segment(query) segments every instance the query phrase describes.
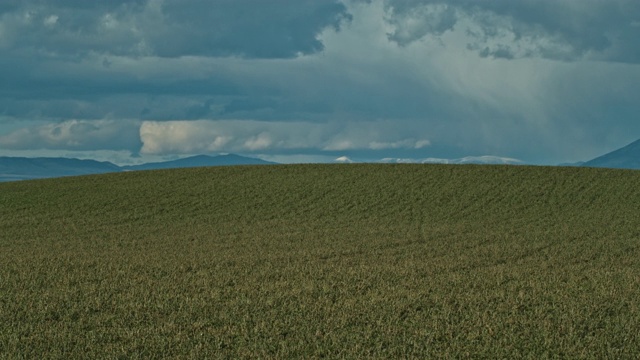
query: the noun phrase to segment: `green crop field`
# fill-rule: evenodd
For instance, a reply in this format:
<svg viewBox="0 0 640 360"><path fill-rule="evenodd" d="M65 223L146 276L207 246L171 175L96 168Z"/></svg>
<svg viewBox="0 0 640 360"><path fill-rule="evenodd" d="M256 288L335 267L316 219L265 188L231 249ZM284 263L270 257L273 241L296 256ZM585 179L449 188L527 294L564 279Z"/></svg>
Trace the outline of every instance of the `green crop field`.
<svg viewBox="0 0 640 360"><path fill-rule="evenodd" d="M289 165L225 167L139 172L6 183L0 184L0 358L577 358L640 358L640 171L556 167L354 164L350 165Z"/></svg>

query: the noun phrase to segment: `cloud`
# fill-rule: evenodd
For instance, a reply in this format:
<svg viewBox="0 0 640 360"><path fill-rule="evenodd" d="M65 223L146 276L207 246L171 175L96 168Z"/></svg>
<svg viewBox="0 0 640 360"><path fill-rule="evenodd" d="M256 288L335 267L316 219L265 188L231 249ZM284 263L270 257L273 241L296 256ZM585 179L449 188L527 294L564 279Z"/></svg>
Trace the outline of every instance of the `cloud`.
<svg viewBox="0 0 640 360"><path fill-rule="evenodd" d="M389 10L391 14L388 18L389 23L393 25L394 31L388 34L389 39L403 46L420 39L427 35L433 35L438 36L453 29L457 21L456 8L445 3L423 4L415 4L411 6L389 3Z"/></svg>
<svg viewBox="0 0 640 360"><path fill-rule="evenodd" d="M255 2L251 1L155 0L94 2L69 0L26 0L0 3L0 135L5 149L71 149L111 148L135 153L143 149L145 157L212 152L246 152L276 159L333 159L342 155L361 161L389 157L407 159L462 158L470 154L501 154L535 163L565 162L589 159L636 139L640 131L638 94L640 90L639 42L640 3L633 0L519 0L344 0ZM101 130L90 130L89 123Z"/></svg>
<svg viewBox="0 0 640 360"><path fill-rule="evenodd" d="M252 58L289 58L322 51L323 45L316 35L327 27L339 28L343 21L348 21L350 17L342 3L336 0L280 0L265 2L245 0L218 0L214 2L203 0L121 0L96 3L62 0L51 1L25 0L18 5L0 8L0 34L5 48L30 49L38 53L59 56L67 56L94 52L111 55L176 57L185 56L236 56Z"/></svg>
<svg viewBox="0 0 640 360"><path fill-rule="evenodd" d="M483 1L467 0L448 1L438 0L385 0L389 22L393 27L388 38L403 45L429 37L438 37L447 32L457 31L467 33L467 47L476 51L481 55L502 58L537 57L562 60L592 59L636 63L640 62L640 47L637 42L640 30L635 24L640 14L640 3L635 0L612 0L608 1L590 0L581 1L567 0L487 0Z"/></svg>
<svg viewBox="0 0 640 360"><path fill-rule="evenodd" d="M141 153L154 155L173 154L186 154L220 152L264 153L297 150L323 149L330 152L348 150L376 150L408 148L413 149L428 145L428 140L407 139L388 143L379 142L375 133L362 133L357 136L349 136L351 129L363 127L367 124L351 124L347 126L330 123L321 124L298 122L266 122L250 120L220 120L216 121L200 120L198 121L146 121L141 124L140 137L142 144Z"/></svg>
<svg viewBox="0 0 640 360"><path fill-rule="evenodd" d="M430 140L421 140L407 139L403 140L394 142L384 142L374 141L369 144L369 148L373 150L393 149L404 148L421 149L425 147L430 145Z"/></svg>
<svg viewBox="0 0 640 360"><path fill-rule="evenodd" d="M17 150L40 149L63 150L127 150L138 151L140 144L138 133L138 123L134 121L97 120L93 121L81 120L69 120L59 123L49 123L20 128L0 137L0 149Z"/></svg>

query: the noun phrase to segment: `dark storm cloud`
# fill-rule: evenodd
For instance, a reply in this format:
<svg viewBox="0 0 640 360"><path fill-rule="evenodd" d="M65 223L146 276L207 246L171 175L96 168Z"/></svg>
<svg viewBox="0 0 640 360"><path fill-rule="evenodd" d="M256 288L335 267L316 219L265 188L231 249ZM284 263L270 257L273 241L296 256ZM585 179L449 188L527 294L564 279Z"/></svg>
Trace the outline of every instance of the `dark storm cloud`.
<svg viewBox="0 0 640 360"><path fill-rule="evenodd" d="M339 28L341 21L348 18L345 6L335 1L299 0L280 0L264 2L231 0L203 1L190 1L177 0L166 2L163 11L162 30L153 33L150 38L156 53L161 56L177 56L188 54L216 56L233 55L263 58L281 58L294 57L300 54L311 54L323 49L323 45L317 38L318 33L328 26Z"/></svg>
<svg viewBox="0 0 640 360"><path fill-rule="evenodd" d="M136 21L135 14L142 14L144 7L142 1L116 1L102 2L80 1L43 1L27 0L9 9L5 9L0 16L2 31L2 40L0 40L0 50L10 51L31 56L75 57L90 51L105 52L116 54L130 54L137 51L133 48L143 40L134 27Z"/></svg>
<svg viewBox="0 0 640 360"><path fill-rule="evenodd" d="M338 28L343 21L349 18L344 5L334 0L277 0L271 1L235 0L161 0L113 1L103 2L68 0L44 1L30 0L1 6L2 41L0 49L24 50L58 56L76 56L90 51L115 55L176 57L183 56L241 56L251 58L288 58L320 51L324 47L316 35L326 27Z"/></svg>
<svg viewBox="0 0 640 360"><path fill-rule="evenodd" d="M248 97L255 94L254 84L243 84L242 75L226 76L224 70L217 69L198 72L199 68L212 66L188 58L240 57L249 59L266 58L291 58L320 51L325 47L318 34L326 28L337 29L350 18L345 5L336 0L279 0L264 2L245 0L144 0L95 2L82 0L26 0L22 1L3 1L0 7L0 115L21 118L27 120L50 119L60 121L71 118L100 119L110 116L115 118L194 119L259 111L265 117L277 117L276 110L268 104L269 99Z"/></svg>
<svg viewBox="0 0 640 360"><path fill-rule="evenodd" d="M473 40L469 42L469 48L477 50L481 55L500 58L537 57L565 60L573 60L585 57L593 59L635 63L640 62L640 14L640 2L636 0L586 0L582 1L566 0L448 0L385 0L390 13L389 20L396 28L389 35L390 39L404 45L430 35L438 36L458 25L469 28L468 32ZM473 28L465 20L473 23L477 28Z"/></svg>

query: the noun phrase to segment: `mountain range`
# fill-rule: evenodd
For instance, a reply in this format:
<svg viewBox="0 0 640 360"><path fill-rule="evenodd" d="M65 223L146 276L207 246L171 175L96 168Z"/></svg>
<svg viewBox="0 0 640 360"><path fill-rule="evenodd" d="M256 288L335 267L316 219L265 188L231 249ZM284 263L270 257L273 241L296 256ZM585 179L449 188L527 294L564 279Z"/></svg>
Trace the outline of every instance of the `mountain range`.
<svg viewBox="0 0 640 360"><path fill-rule="evenodd" d="M0 157L0 182L55 177L108 173L115 172L145 170L177 168L215 166L246 165L264 165L276 163L254 158L231 154L214 156L199 155L176 160L135 165L119 166L109 162L103 162L92 160L85 160L66 158L36 158L14 157ZM624 147L588 161L570 164L561 164L558 166L577 166L630 169L640 169L640 139ZM384 163L437 163L460 164L496 164L515 165L524 163L516 159L487 156L467 157L459 159L439 159L433 158L415 159L386 158L378 161ZM354 163L349 157L343 156L334 161L341 163Z"/></svg>
<svg viewBox="0 0 640 360"><path fill-rule="evenodd" d="M66 158L36 158L14 157L0 157L0 182L33 179L56 177L107 173L129 171L211 166L248 165L259 165L276 164L273 162L232 154L215 156L199 155L171 161L140 164L140 165L119 166L109 162L103 162L92 160L85 160Z"/></svg>

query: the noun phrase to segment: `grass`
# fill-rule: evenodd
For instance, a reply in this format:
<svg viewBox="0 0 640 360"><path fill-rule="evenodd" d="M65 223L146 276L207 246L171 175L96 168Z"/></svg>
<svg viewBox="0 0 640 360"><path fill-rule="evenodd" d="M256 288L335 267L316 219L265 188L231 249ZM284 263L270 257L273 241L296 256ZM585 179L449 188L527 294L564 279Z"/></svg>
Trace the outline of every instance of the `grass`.
<svg viewBox="0 0 640 360"><path fill-rule="evenodd" d="M349 164L345 165L291 165L206 168L138 172L5 183L0 186L0 357L9 358L323 358L639 358L640 348L640 171L550 167Z"/></svg>

